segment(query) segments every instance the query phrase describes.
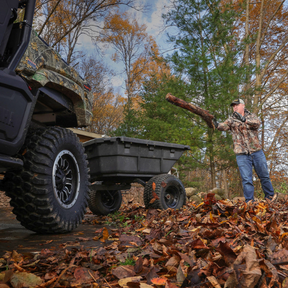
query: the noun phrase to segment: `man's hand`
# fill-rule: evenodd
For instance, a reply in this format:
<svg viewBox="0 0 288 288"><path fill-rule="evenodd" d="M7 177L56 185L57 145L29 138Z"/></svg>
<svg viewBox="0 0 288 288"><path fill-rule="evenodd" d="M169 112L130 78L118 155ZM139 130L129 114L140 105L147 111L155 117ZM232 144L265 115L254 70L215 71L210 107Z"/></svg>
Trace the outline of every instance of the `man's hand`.
<svg viewBox="0 0 288 288"><path fill-rule="evenodd" d="M213 118L212 121L215 127L216 130L219 124L215 118Z"/></svg>
<svg viewBox="0 0 288 288"><path fill-rule="evenodd" d="M233 115L234 117L239 120L243 122L247 121L246 120L246 118L237 112L235 111L234 110Z"/></svg>

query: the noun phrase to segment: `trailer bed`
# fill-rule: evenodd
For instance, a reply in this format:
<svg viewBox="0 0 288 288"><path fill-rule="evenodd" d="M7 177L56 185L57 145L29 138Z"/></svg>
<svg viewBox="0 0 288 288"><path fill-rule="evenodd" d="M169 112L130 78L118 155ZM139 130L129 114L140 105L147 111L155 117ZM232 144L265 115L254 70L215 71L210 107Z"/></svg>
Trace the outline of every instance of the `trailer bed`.
<svg viewBox="0 0 288 288"><path fill-rule="evenodd" d="M83 143L89 164L90 172L90 182L107 180L115 182L123 182L132 183L136 177L137 178L147 182L152 177L158 174L168 173L172 167L185 151L190 149L189 145L184 145L133 138L120 136L116 137L94 139Z"/></svg>

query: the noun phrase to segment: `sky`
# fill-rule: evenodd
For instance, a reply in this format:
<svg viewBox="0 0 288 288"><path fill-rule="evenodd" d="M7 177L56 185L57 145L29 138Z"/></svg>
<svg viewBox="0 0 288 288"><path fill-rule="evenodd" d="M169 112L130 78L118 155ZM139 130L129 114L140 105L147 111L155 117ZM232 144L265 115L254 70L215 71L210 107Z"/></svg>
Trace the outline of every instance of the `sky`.
<svg viewBox="0 0 288 288"><path fill-rule="evenodd" d="M145 24L147 28L146 32L153 37L158 45L160 53L164 56L168 53L171 52L173 47L172 44L167 42L167 32L171 33L176 32L171 28L165 30L165 24L162 15L168 12L171 8L171 4L170 0L135 0L142 4L148 4L150 8L147 13L140 12L133 10L128 10L129 15L131 15L131 19L137 19L139 25ZM116 63L111 60L111 56L114 51L112 48L108 49L106 48L102 50L103 54L101 56L95 52L95 48L89 37L85 37L80 38L81 45L86 51L85 53L93 55L99 55L96 57L103 57L105 63L107 63L108 68L113 69L116 73L116 75L112 77L111 82L114 88L114 92L118 93L124 96L124 84L125 79L123 76L123 65L120 63Z"/></svg>

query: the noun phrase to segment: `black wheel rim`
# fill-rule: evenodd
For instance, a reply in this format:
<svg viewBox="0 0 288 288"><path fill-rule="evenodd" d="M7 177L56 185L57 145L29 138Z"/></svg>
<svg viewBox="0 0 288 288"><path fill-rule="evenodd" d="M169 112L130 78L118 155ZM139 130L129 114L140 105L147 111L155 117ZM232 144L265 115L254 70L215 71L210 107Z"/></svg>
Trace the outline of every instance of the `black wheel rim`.
<svg viewBox="0 0 288 288"><path fill-rule="evenodd" d="M72 207L75 203L79 195L80 179L80 174L79 169L76 158L74 156L70 151L66 150L62 150L57 156L54 162L53 167L53 173L52 177L54 193L55 197L60 205L62 207L67 209Z"/></svg>
<svg viewBox="0 0 288 288"><path fill-rule="evenodd" d="M164 196L165 204L166 204L168 208L176 208L180 198L180 192L178 188L174 186L170 186L165 189Z"/></svg>
<svg viewBox="0 0 288 288"><path fill-rule="evenodd" d="M118 193L119 193L118 190L103 190L98 192L101 193L101 201L103 205L104 206L109 209L113 209L118 201L119 196Z"/></svg>

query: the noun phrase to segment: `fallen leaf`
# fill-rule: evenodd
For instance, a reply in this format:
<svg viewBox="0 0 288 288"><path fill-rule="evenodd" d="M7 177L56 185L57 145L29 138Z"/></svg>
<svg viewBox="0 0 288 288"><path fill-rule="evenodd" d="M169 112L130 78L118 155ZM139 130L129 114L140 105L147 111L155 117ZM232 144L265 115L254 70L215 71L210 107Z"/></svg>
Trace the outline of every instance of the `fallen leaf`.
<svg viewBox="0 0 288 288"><path fill-rule="evenodd" d="M174 267L178 266L178 265L180 261L180 257L176 255L175 255L170 258L169 259L166 263L165 265L166 267L169 266L174 266Z"/></svg>
<svg viewBox="0 0 288 288"><path fill-rule="evenodd" d="M73 283L79 285L80 285L84 283L90 283L95 282L94 278L98 278L98 277L95 273L94 275L94 271L91 270L83 267L77 267L74 271L74 278L76 279L76 283Z"/></svg>
<svg viewBox="0 0 288 288"><path fill-rule="evenodd" d="M162 180L161 185L164 189L167 185L167 183L163 181Z"/></svg>
<svg viewBox="0 0 288 288"><path fill-rule="evenodd" d="M5 283L9 282L11 278L14 273L14 271L10 270L8 270L4 272L3 271L4 275L3 282Z"/></svg>
<svg viewBox="0 0 288 288"><path fill-rule="evenodd" d="M212 205L216 203L215 194L216 193L207 193L207 194L204 198L204 203L207 205Z"/></svg>
<svg viewBox="0 0 288 288"><path fill-rule="evenodd" d="M192 267L196 264L195 263L193 259L186 254L178 252L178 254L181 258L183 260L187 263Z"/></svg>
<svg viewBox="0 0 288 288"><path fill-rule="evenodd" d="M237 265L241 265L244 261L246 265L246 269L244 271L241 267L241 271L243 275L240 280L242 287L255 287L255 286L258 282L258 281L262 274L255 250L255 248L249 245L245 245L242 252L238 255L233 265L237 275Z"/></svg>
<svg viewBox="0 0 288 288"><path fill-rule="evenodd" d="M109 232L107 228L105 227L104 226L102 234L102 238L100 240L101 242L105 242L109 237Z"/></svg>
<svg viewBox="0 0 288 288"><path fill-rule="evenodd" d="M125 288L128 287L127 284L129 282L140 282L140 281L142 278L142 276L135 276L133 277L127 277L119 280L118 283L120 286Z"/></svg>
<svg viewBox="0 0 288 288"><path fill-rule="evenodd" d="M278 283L279 277L278 278L278 273L276 267L270 262L265 259L261 259L259 262L260 268L265 272L267 276L271 277L270 284L269 282L269 287L273 287L274 282L275 283Z"/></svg>
<svg viewBox="0 0 288 288"><path fill-rule="evenodd" d="M136 244L136 246L140 246L144 243L143 242L139 237L135 235L131 235L121 234L119 238L119 240L121 244L122 245L126 245L131 246L130 242L131 243L132 242Z"/></svg>
<svg viewBox="0 0 288 288"><path fill-rule="evenodd" d="M143 269L143 258L141 257L139 257L136 262L134 268L136 274L137 272L137 274L141 272Z"/></svg>
<svg viewBox="0 0 288 288"><path fill-rule="evenodd" d="M287 277L283 280L282 284L282 288L288 288L288 277ZM3 286L3 288L4 288L4 287Z"/></svg>
<svg viewBox="0 0 288 288"><path fill-rule="evenodd" d="M178 288L178 286L176 284L172 283L168 280L167 279L165 286L165 288Z"/></svg>
<svg viewBox="0 0 288 288"><path fill-rule="evenodd" d="M158 269L154 266L152 266L152 267L148 269L147 273L143 275L146 277L147 281L148 284L152 284L151 280L154 278L158 278L158 274L156 273L160 270Z"/></svg>
<svg viewBox="0 0 288 288"><path fill-rule="evenodd" d="M179 265L177 271L176 277L177 283L181 283L181 285L184 281L187 275L185 275L184 271L182 269L181 265Z"/></svg>
<svg viewBox="0 0 288 288"><path fill-rule="evenodd" d="M214 276L207 276L207 278L209 281L213 286L213 287L217 288L221 288L221 287L217 280Z"/></svg>
<svg viewBox="0 0 288 288"><path fill-rule="evenodd" d="M219 247L216 248L216 252L217 250L223 257L227 265L231 265L236 260L237 256L233 250L231 248L227 242L224 242L220 241L219 243Z"/></svg>
<svg viewBox="0 0 288 288"><path fill-rule="evenodd" d="M156 193L155 190L156 189L152 190L152 195L154 197L150 200L156 199L154 201L160 198L159 197ZM156 184L155 183L155 185L156 185Z"/></svg>
<svg viewBox="0 0 288 288"><path fill-rule="evenodd" d="M128 277L132 277L136 275L135 270L134 272L134 267L129 265L124 265L120 266L116 267L118 268L112 269L111 273L119 279L127 278Z"/></svg>
<svg viewBox="0 0 288 288"><path fill-rule="evenodd" d="M194 249L209 249L203 242L202 240L198 238L198 239L195 240L190 243L191 248Z"/></svg>
<svg viewBox="0 0 288 288"><path fill-rule="evenodd" d="M154 286L144 283L140 283L140 288L154 288Z"/></svg>
<svg viewBox="0 0 288 288"><path fill-rule="evenodd" d="M42 284L43 280L39 277L31 273L23 272L15 272L12 276L10 280L11 285L16 288L17 287L34 287L38 285Z"/></svg>
<svg viewBox="0 0 288 288"><path fill-rule="evenodd" d="M158 286L164 286L166 284L167 280L166 278L162 278L156 277L158 278L152 278L151 280L152 284L154 284Z"/></svg>
<svg viewBox="0 0 288 288"><path fill-rule="evenodd" d="M87 241L91 240L91 238L79 237L78 236L77 240L82 241Z"/></svg>
<svg viewBox="0 0 288 288"><path fill-rule="evenodd" d="M22 255L18 253L16 252L18 251L13 250L11 257L12 257L14 261L19 262L23 259Z"/></svg>
<svg viewBox="0 0 288 288"><path fill-rule="evenodd" d="M93 233L100 233L98 234L102 233L103 229L104 228L101 228L97 230Z"/></svg>

